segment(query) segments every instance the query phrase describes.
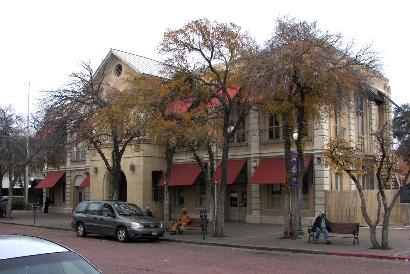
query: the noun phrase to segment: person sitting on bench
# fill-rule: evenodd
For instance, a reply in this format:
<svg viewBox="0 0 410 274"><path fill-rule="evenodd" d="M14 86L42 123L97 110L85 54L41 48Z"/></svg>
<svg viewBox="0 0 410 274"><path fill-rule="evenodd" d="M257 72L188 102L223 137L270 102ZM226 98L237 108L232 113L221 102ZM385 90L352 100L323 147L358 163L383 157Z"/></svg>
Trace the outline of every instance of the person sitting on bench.
<svg viewBox="0 0 410 274"><path fill-rule="evenodd" d="M313 227L314 228L316 233L315 232L314 242L317 243L321 232L323 233L326 243L326 244L330 244L331 243L329 237L330 228L329 227L330 222L326 219L326 216L325 211L322 210L315 220Z"/></svg>
<svg viewBox="0 0 410 274"><path fill-rule="evenodd" d="M192 218L189 214L187 209L184 208L182 211L181 215L177 222L172 224L171 227L170 234L175 236L177 229L180 234L181 234L186 226L190 224L192 220Z"/></svg>

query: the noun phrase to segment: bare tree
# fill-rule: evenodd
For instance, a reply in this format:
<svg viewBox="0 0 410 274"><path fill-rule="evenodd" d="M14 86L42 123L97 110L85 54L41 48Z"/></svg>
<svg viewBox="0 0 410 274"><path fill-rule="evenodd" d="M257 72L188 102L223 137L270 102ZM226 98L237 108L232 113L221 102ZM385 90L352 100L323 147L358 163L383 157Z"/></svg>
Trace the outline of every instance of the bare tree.
<svg viewBox="0 0 410 274"><path fill-rule="evenodd" d="M69 83L64 87L56 90L48 91L43 105L53 117L54 121L64 121L68 134L68 143L72 145L79 142L86 142L94 148L102 159L110 175L113 187L112 199L119 200L122 177L121 161L127 147L132 143L138 145L138 140L145 136L144 125L145 121L144 110L138 108L135 102L138 98L127 86L120 88L106 79L107 74L104 65L95 73L88 63L82 63L83 72L71 73Z"/></svg>
<svg viewBox="0 0 410 274"><path fill-rule="evenodd" d="M26 130L23 123L23 119L14 113L12 109L8 108L6 109L0 108L1 131L0 144L2 153L0 155L0 168L1 180L6 173L9 178L9 197L6 212L6 216L11 218L13 197L13 188L18 184L24 187L24 174L25 168L28 164L31 171L42 171L46 163L51 165L55 165L61 162L61 158L54 155L62 155L55 152L65 146L61 142L64 131L60 129L57 124L52 127L46 127L43 125L44 119L34 119L32 130L27 134ZM27 155L26 145L27 137L29 142L30 154ZM55 133L60 131L60 135L56 134L50 135L51 130Z"/></svg>
<svg viewBox="0 0 410 274"><path fill-rule="evenodd" d="M367 210L366 200L361 183L359 179L364 173L364 164L365 158L360 147L356 146L352 147L350 142L346 140L330 140L324 154L330 161L329 165L336 169L347 173L354 183L360 197L362 214L370 229L370 239L372 244L372 248L379 249L389 249L388 239L389 225L391 213L402 191L410 186L410 182L408 180L410 172L410 163L402 160L397 155L392 149L391 129L386 124L377 131L373 133L379 151L376 155L372 156L372 163L376 166L377 189L377 200L378 204L376 217L373 221ZM380 222L382 210L383 208L382 235L382 242L381 246L377 240L376 229ZM389 203L385 190L393 188L397 190L393 197Z"/></svg>

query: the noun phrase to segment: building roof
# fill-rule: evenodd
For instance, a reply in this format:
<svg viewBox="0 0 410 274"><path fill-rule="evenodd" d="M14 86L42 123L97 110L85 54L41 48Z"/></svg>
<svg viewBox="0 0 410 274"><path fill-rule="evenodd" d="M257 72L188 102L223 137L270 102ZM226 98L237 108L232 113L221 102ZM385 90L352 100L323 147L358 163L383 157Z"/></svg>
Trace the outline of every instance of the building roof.
<svg viewBox="0 0 410 274"><path fill-rule="evenodd" d="M142 74L150 75L161 78L170 79L171 77L172 71L170 71L170 66L165 65L165 64L146 57L141 56L115 49L111 49L106 59L112 54L128 65L136 72Z"/></svg>

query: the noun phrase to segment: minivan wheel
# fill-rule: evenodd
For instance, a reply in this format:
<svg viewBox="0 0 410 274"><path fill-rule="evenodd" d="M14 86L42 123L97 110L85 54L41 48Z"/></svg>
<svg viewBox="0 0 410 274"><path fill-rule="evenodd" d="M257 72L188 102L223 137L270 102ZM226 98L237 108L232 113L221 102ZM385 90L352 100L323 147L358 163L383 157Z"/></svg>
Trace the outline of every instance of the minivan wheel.
<svg viewBox="0 0 410 274"><path fill-rule="evenodd" d="M77 222L76 231L77 236L81 237L85 237L87 235L84 224L80 222L78 224Z"/></svg>
<svg viewBox="0 0 410 274"><path fill-rule="evenodd" d="M123 242L127 241L128 237L128 233L125 227L118 227L116 233L116 237L119 242Z"/></svg>

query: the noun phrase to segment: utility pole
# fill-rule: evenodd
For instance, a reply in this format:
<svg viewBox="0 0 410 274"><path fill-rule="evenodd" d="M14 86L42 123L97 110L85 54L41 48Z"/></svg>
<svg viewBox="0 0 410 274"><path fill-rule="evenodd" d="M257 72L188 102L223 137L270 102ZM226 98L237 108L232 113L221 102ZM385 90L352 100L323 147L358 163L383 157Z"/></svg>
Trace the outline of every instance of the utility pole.
<svg viewBox="0 0 410 274"><path fill-rule="evenodd" d="M29 154L29 121L30 111L29 113L30 107L29 109L30 103L30 97L29 99L30 91L30 82L28 82L27 101L27 116L26 135L26 159L27 161L25 169L25 204L28 204L28 194L29 174L29 168L28 164Z"/></svg>

